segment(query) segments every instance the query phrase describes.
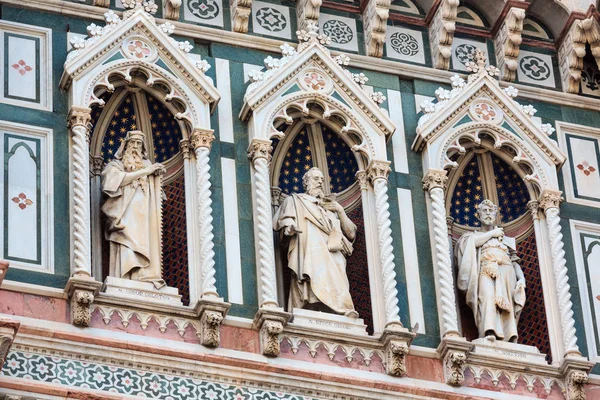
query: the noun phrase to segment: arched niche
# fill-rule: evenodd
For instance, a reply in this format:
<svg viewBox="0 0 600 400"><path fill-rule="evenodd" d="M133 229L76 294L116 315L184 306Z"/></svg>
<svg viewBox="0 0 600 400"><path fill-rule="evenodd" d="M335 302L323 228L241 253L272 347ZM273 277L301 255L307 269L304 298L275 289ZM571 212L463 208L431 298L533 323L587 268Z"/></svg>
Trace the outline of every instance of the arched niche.
<svg viewBox="0 0 600 400"><path fill-rule="evenodd" d="M158 25L153 16L139 4L131 4L121 18L112 11L105 13L106 24L102 27L90 25L88 38L73 38L73 49L68 55L60 87L69 93L70 108L69 125L72 137L72 192L73 196L72 229L72 274L75 282L70 290L89 290L102 276L102 259L91 255L101 254L101 220L98 212L101 200L98 174L106 160L102 155L104 136L109 130L110 116L121 104L125 97L132 99L137 113L148 114L148 99L152 99L164 111L177 130L177 143L170 143L168 159L164 160L168 169L165 181L169 184L177 180L185 189L185 212L189 280L191 306L204 297L217 298L214 277L214 253L212 249L212 225L208 157L213 136L210 127L210 114L215 109L219 96L211 80L204 73L209 67L207 62L189 53L192 47L189 42L178 42L169 37L175 27L169 23ZM148 148L152 150L158 143L151 139L153 129L151 119L144 115L137 128L146 131ZM150 151L149 160L163 161L155 151ZM93 282L82 286L77 282L82 279ZM89 131L93 112L97 120Z"/></svg>
<svg viewBox="0 0 600 400"><path fill-rule="evenodd" d="M278 284L276 262L272 255L277 254L273 237L272 214L281 196L281 189L277 187L280 177L277 170L286 157L276 149L289 147L302 129L316 129L315 139L325 130L337 136L355 162L358 170L356 181L339 194L347 211L359 203L363 211L374 332L378 334L393 326L401 327L398 312L391 232L389 225L387 178L389 167L386 154L386 143L394 129L389 117L378 106L379 94L370 95L357 83L359 78L342 68L348 63L342 57L332 57L311 31L295 50L282 46L284 57L276 63L266 60L269 69L255 76L246 93L240 118L248 121L250 142L249 153L253 165L252 180L258 279L262 283L259 288L261 307L259 315L265 315L281 308L285 295ZM409 333L404 327L399 329L403 332ZM273 154L273 141L277 144Z"/></svg>
<svg viewBox="0 0 600 400"><path fill-rule="evenodd" d="M453 338L462 336L458 323L457 303L453 273L451 240L448 236L449 228L448 198L451 194L447 183L454 184L474 153L491 153L514 171L526 189L529 215L519 217L532 219L545 303L553 362L558 365L567 357L581 357L577 345L568 283L565 264L559 212L560 196L557 173L565 158L555 142L547 136L554 131L551 126L536 124L531 117L535 112L534 107L521 105L512 99L518 94L514 88L501 89L494 78L495 68L483 68L485 57L479 53L474 73L466 82L457 76L452 78L453 91L438 90L438 103L425 106L426 112L419 122L413 149L422 153L425 174L424 187L428 192L428 198L436 288L440 313L440 326L444 342L451 343ZM526 235L527 229L520 233Z"/></svg>

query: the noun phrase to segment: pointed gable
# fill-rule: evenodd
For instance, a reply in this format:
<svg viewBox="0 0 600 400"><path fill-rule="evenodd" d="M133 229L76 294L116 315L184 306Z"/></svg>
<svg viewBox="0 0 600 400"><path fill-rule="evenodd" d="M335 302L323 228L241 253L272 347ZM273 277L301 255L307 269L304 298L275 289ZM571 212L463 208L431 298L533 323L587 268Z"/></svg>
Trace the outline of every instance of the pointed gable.
<svg viewBox="0 0 600 400"><path fill-rule="evenodd" d="M395 128L387 113L379 106L387 99L380 93L369 93L364 86L368 79L362 74L354 74L344 68L351 60L345 55L332 56L325 46L329 41L327 37L319 33L316 24L309 24L308 31L298 31L300 43L296 49L287 44L281 46L283 58L277 59L269 56L265 60L266 71L255 71L250 74L251 83L247 89L244 99L244 104L239 118L246 121L251 114L275 98L287 96L297 92L304 94L314 94L314 98L322 98L339 103L357 113L376 128L379 134L385 135L386 139L390 138Z"/></svg>
<svg viewBox="0 0 600 400"><path fill-rule="evenodd" d="M102 27L92 24L87 27L88 37L84 39L77 37L70 40L74 48L68 55L60 85L63 90L68 90L74 80L81 80L88 76L96 76L113 66L124 79L132 80L130 73L134 70L136 65L144 65L149 86L166 79L181 83L180 87L188 87L203 103L210 104L211 110L214 109L220 97L210 78L203 74L211 67L206 60L201 60L199 56L188 53L194 47L187 41L179 42L168 36L174 32L174 26L168 22L158 25L152 15L156 10L153 4L144 6L138 2L132 1L125 6L130 8L124 12L122 19L112 9L104 14L106 25ZM185 95L174 90L171 96L176 97ZM107 78L104 84L111 91L110 83Z"/></svg>

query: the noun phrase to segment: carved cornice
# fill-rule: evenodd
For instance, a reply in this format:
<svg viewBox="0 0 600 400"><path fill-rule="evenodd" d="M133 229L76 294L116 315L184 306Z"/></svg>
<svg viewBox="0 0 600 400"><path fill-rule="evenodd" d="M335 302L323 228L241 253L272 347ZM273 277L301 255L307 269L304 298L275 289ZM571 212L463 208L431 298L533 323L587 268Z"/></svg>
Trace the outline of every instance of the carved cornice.
<svg viewBox="0 0 600 400"><path fill-rule="evenodd" d="M191 139L191 145L195 150L202 147L210 149L213 141L215 139L214 132L212 129L195 128L192 134Z"/></svg>
<svg viewBox="0 0 600 400"><path fill-rule="evenodd" d="M429 169L422 180L423 184L423 189L427 191L431 191L435 188L440 188L445 191L447 184L448 180L447 171L445 170Z"/></svg>
<svg viewBox="0 0 600 400"><path fill-rule="evenodd" d="M538 200L540 208L546 212L552 208L559 208L560 204L564 199L562 196L562 192L557 190L551 190L547 189L540 196Z"/></svg>
<svg viewBox="0 0 600 400"><path fill-rule="evenodd" d="M270 162L271 158L272 146L270 140L257 139L253 139L249 146L247 154L249 159L253 162L258 159L263 158Z"/></svg>
<svg viewBox="0 0 600 400"><path fill-rule="evenodd" d="M252 0L230 0L230 5L232 25L232 31L240 33L247 33L248 31L249 17L251 13Z"/></svg>
<svg viewBox="0 0 600 400"><path fill-rule="evenodd" d="M383 179L387 180L390 172L391 172L390 163L389 161L373 160L370 164L367 171L368 176L369 180L373 183L378 179Z"/></svg>
<svg viewBox="0 0 600 400"><path fill-rule="evenodd" d="M71 129L77 126L82 126L88 129L91 119L91 109L86 107L82 107L72 106L67 118L68 124L68 128Z"/></svg>

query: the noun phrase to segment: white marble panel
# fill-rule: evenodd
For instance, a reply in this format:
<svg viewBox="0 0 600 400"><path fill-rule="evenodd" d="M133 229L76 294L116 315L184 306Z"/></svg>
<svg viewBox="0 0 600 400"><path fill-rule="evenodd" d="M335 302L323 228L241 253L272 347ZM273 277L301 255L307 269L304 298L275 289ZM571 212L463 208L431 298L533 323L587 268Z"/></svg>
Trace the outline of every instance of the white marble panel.
<svg viewBox="0 0 600 400"><path fill-rule="evenodd" d="M280 38L291 39L291 24L289 7L256 1L252 2L252 27L254 33L276 37Z"/></svg>
<svg viewBox="0 0 600 400"><path fill-rule="evenodd" d="M218 105L219 133L220 140L225 142L232 143L234 142L232 105L231 96L231 84L229 62L228 60L220 59L215 59L216 79L217 88L221 96L221 99Z"/></svg>
<svg viewBox="0 0 600 400"><path fill-rule="evenodd" d="M413 327L418 323L417 333L425 333L425 329L424 314L422 298L418 258L411 193L409 189L397 188L401 228L401 232L406 280L406 287L408 299L411 325Z"/></svg>
<svg viewBox="0 0 600 400"><path fill-rule="evenodd" d="M237 201L237 193L236 164L234 159L225 158L221 158L222 179L223 187L223 197L226 251L228 297L227 301L238 304L243 304L243 291L241 261L240 242Z"/></svg>
<svg viewBox="0 0 600 400"><path fill-rule="evenodd" d="M466 64L470 61L472 61L476 48L488 54L488 49L486 43L472 40L455 37L452 44L452 69L460 71L467 71ZM487 63L489 66L489 57Z"/></svg>
<svg viewBox="0 0 600 400"><path fill-rule="evenodd" d="M7 89L4 96L20 99L39 102L39 68L39 38L26 38L5 34L7 46L6 52L7 83Z"/></svg>
<svg viewBox="0 0 600 400"><path fill-rule="evenodd" d="M518 59L518 64L517 75L519 83L526 83L553 88L555 87L555 79L552 58L550 55L546 54L537 53L521 50Z"/></svg>
<svg viewBox="0 0 600 400"><path fill-rule="evenodd" d="M425 63L425 56L423 36L423 31L410 29L394 26L388 26L386 32L386 53L387 57L405 61L423 64Z"/></svg>
<svg viewBox="0 0 600 400"><path fill-rule="evenodd" d="M223 27L223 4L222 0L184 0L182 5L184 20L191 22Z"/></svg>
<svg viewBox="0 0 600 400"><path fill-rule="evenodd" d="M392 121L396 127L396 130L393 135L392 139L394 162L394 168L396 172L405 173L405 174L409 173L407 157L407 149L404 128L401 95L399 91L387 89L389 114Z"/></svg>
<svg viewBox="0 0 600 400"><path fill-rule="evenodd" d="M600 174L598 162L600 158L600 154L598 154L598 141L591 138L582 137L568 136L567 140L569 144L571 156L570 162L573 169L573 174L575 193L577 197L591 198L600 201Z"/></svg>
<svg viewBox="0 0 600 400"><path fill-rule="evenodd" d="M354 19L328 14L321 12L319 18L319 24L321 32L327 35L331 40L331 44L327 47L353 51L358 52L358 44L356 24L356 20Z"/></svg>

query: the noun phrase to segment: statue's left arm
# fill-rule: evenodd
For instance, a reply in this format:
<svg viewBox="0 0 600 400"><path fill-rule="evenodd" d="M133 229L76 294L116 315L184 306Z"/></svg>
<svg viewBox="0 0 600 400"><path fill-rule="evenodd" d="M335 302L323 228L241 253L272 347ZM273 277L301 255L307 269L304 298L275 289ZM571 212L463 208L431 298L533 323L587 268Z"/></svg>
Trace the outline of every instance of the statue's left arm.
<svg viewBox="0 0 600 400"><path fill-rule="evenodd" d="M352 242L355 239L357 228L355 224L350 220L346 214L344 209L339 203L335 201L329 202L324 202L322 206L330 211L336 212L340 220L340 224L345 237Z"/></svg>

